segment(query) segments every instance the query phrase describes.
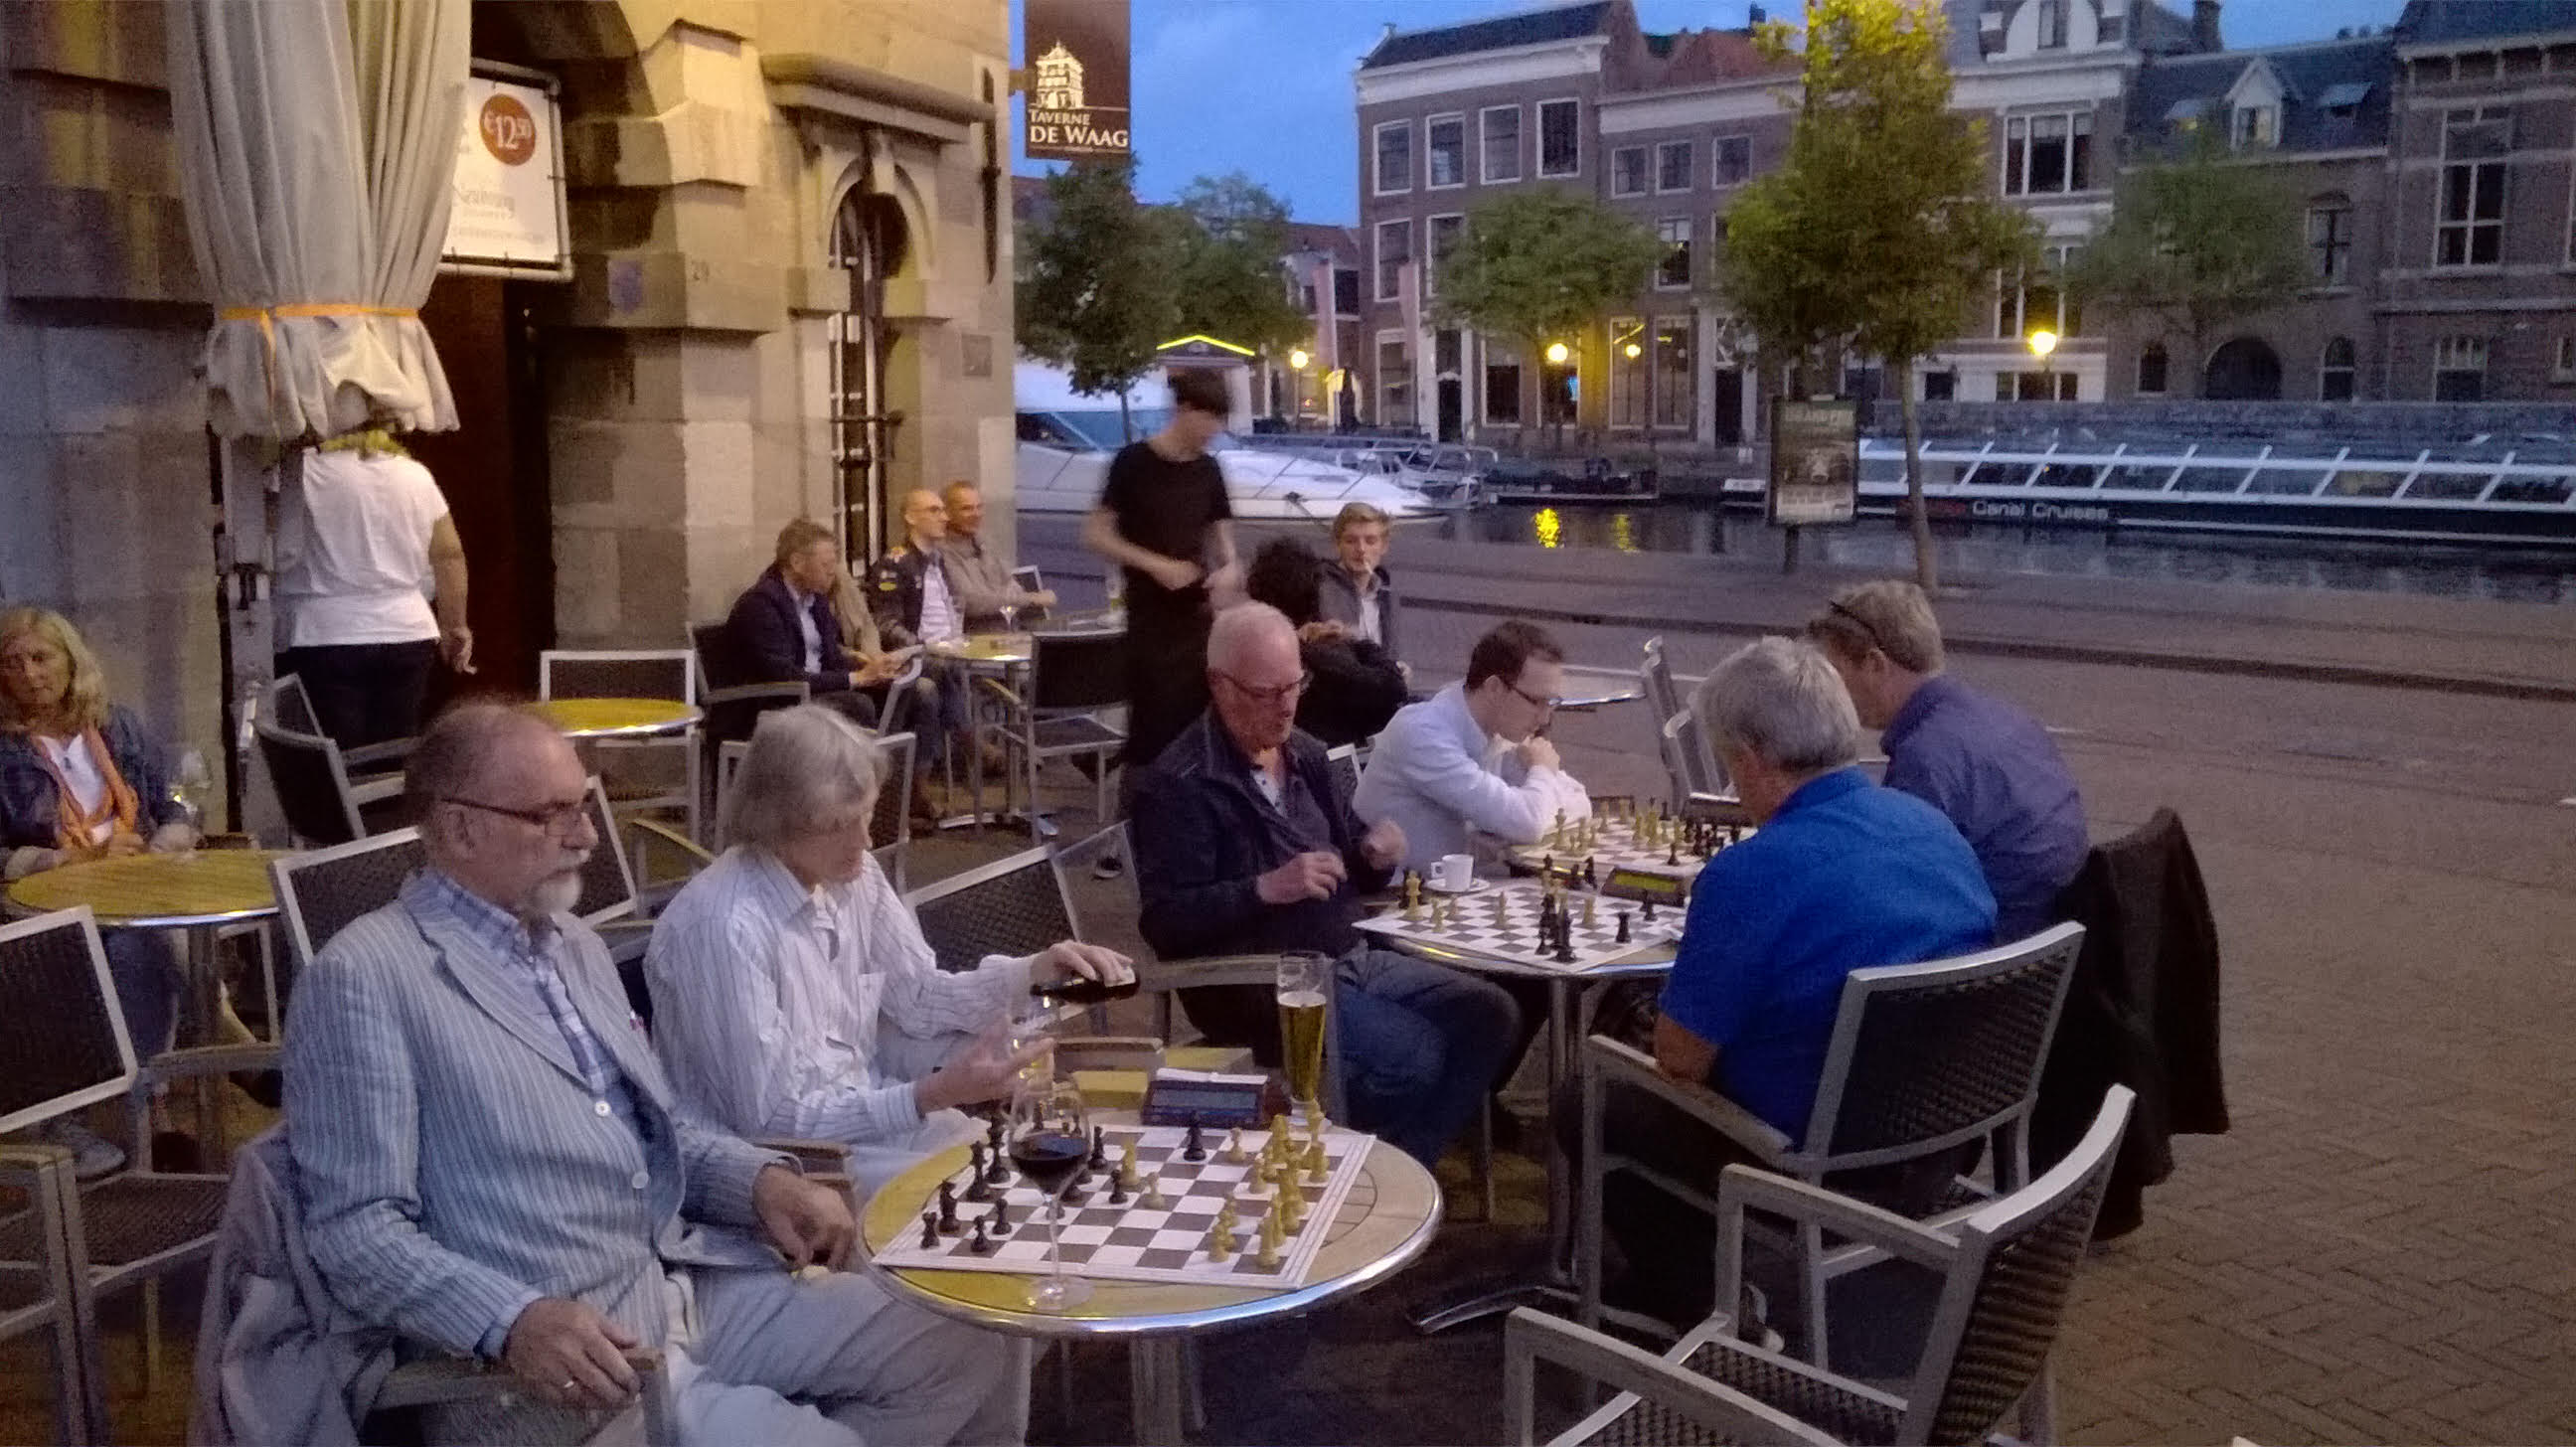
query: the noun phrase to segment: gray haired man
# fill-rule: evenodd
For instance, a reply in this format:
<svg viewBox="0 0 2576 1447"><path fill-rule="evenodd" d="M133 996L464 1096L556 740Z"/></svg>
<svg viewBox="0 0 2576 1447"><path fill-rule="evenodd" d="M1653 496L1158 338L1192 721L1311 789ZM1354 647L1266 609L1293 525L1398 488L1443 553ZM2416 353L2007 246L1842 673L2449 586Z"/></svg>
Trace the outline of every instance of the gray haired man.
<svg viewBox="0 0 2576 1447"><path fill-rule="evenodd" d="M429 1424L433 1441L581 1441L633 1400L638 1382L623 1353L640 1345L666 1350L680 1436L690 1443L858 1444L864 1441L1018 1441L1025 1429L1025 1394L1004 1341L896 1301L870 1276L843 1273L855 1232L841 1194L804 1179L787 1160L705 1126L678 1107L596 935L567 913L595 838L580 759L540 715L481 702L442 715L409 758L406 780L429 861L391 905L358 919L327 944L297 988L284 1060L286 1112L304 1230L314 1262L337 1300L360 1319L432 1349L497 1361L520 1381L521 1395L445 1409ZM811 1263L836 1272L808 1283L788 1271Z"/></svg>

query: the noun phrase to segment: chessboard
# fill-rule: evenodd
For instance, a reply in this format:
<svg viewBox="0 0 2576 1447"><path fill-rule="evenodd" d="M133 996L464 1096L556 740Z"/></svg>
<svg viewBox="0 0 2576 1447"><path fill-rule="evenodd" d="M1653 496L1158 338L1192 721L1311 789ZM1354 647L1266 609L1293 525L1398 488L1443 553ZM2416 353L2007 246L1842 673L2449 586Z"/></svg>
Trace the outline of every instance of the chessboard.
<svg viewBox="0 0 2576 1447"><path fill-rule="evenodd" d="M1511 863L1534 873L1552 871L1555 877L1580 883L1588 861L1597 880L1606 880L1615 868L1691 883L1708 860L1728 846L1752 835L1753 829L1692 821L1676 821L1654 817L1597 817L1567 824L1543 834L1537 843L1509 848Z"/></svg>
<svg viewBox="0 0 2576 1447"><path fill-rule="evenodd" d="M1187 1128L1109 1125L1101 1128L1107 1171L1083 1176L1066 1194L1059 1233L1066 1271L1092 1280L1294 1288L1302 1286L1363 1170L1375 1137L1327 1125L1324 1135L1327 1174L1320 1184L1299 1177L1294 1189L1305 1203L1298 1229L1285 1232L1274 1266L1260 1263L1256 1240L1263 1218L1278 1209L1278 1189L1252 1181L1270 1130L1242 1131L1243 1160L1228 1160L1229 1131L1204 1132L1201 1161L1186 1160ZM992 1200L970 1199L971 1162L934 1184L902 1232L873 1252L877 1265L1035 1275L1052 1271L1044 1194L1020 1178L1005 1158L999 1162L1001 1183L987 1178ZM1230 1201L1236 1224L1233 1248L1223 1261L1210 1255L1213 1222ZM1114 1193L1116 1169L1132 1143L1139 1190ZM943 1184L955 1195L955 1233L941 1230L939 1203ZM1148 1207L1142 1185L1156 1185L1163 1204ZM996 1234L992 1221L998 1209L1007 1216L1007 1230ZM1309 1138L1292 1130L1289 1138L1302 1148ZM979 1233L988 1249L975 1251Z"/></svg>
<svg viewBox="0 0 2576 1447"><path fill-rule="evenodd" d="M1541 943L1542 882L1523 879L1471 896L1441 897L1425 896L1411 920L1401 905L1358 922L1358 929L1389 938L1440 946L1481 957L1560 972L1580 973L1677 940L1684 918L1679 908L1660 909L1650 921L1641 904L1575 890L1565 891L1571 961ZM1629 940L1618 941L1618 916L1628 915Z"/></svg>

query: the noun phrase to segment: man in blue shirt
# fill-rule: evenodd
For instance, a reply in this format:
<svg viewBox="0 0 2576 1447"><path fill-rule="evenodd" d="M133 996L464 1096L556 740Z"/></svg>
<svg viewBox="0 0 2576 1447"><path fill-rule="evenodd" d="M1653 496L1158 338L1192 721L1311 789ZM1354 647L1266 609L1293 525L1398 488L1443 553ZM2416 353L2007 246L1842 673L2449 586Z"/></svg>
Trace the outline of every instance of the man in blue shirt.
<svg viewBox="0 0 2576 1447"><path fill-rule="evenodd" d="M1719 665L1692 696L1693 708L1759 830L1713 857L1698 876L1652 1041L1658 1069L1676 1079L1710 1086L1796 1141L1806 1133L1845 979L1857 969L1912 963L1980 950L1991 943L1996 909L1970 849L1942 814L1916 799L1871 783L1856 767L1860 722L1827 659L1806 644L1774 636L1744 647ZM1712 1223L1625 1172L1604 1192L1605 1227L1644 1280L1670 1287L1638 1305L1683 1320L1704 1303ZM1720 1137L1640 1092L1613 1091L1604 1100L1607 1148L1706 1187L1735 1155Z"/></svg>
<svg viewBox="0 0 2576 1447"><path fill-rule="evenodd" d="M1998 941L2020 940L2058 921L2058 898L2083 865L2090 845L2078 789L2051 736L2031 715L1945 675L1942 637L1928 598L1912 582L1879 581L1843 588L1806 627L1847 686L1863 725L1883 730L1887 786L1926 801L1947 816L1973 849L1998 904Z"/></svg>

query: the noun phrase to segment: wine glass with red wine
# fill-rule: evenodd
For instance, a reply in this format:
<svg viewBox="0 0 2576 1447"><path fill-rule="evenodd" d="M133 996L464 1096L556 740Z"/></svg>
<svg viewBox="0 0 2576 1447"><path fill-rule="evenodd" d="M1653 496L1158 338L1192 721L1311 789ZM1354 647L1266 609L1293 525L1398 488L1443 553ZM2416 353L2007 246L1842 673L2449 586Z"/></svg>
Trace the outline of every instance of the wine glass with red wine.
<svg viewBox="0 0 2576 1447"><path fill-rule="evenodd" d="M1058 1314L1090 1299L1090 1283L1065 1273L1059 1235L1063 1194L1082 1174L1091 1150L1089 1119L1083 1098L1070 1082L1047 1079L1023 1086L1013 1097L1008 1135L1010 1160L1026 1182L1047 1196L1050 1275L1032 1280L1027 1287L1027 1306L1034 1311Z"/></svg>

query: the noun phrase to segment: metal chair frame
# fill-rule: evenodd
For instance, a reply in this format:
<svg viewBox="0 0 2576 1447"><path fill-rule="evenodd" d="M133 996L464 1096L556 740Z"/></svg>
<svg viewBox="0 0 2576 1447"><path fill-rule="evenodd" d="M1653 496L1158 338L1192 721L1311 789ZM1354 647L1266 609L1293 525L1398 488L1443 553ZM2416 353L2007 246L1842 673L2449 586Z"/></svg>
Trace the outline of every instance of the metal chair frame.
<svg viewBox="0 0 2576 1447"><path fill-rule="evenodd" d="M1357 744L1345 744L1330 748L1325 752L1329 775L1342 793L1342 798L1346 803L1357 787L1362 773L1362 765Z"/></svg>
<svg viewBox="0 0 2576 1447"><path fill-rule="evenodd" d="M1579 1317L1587 1327L1601 1320L1603 1180L1614 1169L1635 1173L1680 1200L1711 1212L1717 1208L1704 1189L1633 1159L1608 1159L1601 1138L1603 1097L1611 1083L1652 1094L1717 1132L1768 1169L1813 1184L1836 1172L1923 1159L1982 1138L1990 1147L1992 1193L1962 1179L1953 1188L1971 1192L1972 1203L1940 1210L1927 1219L1945 1226L1978 1208L1973 1202L2017 1189L2028 1177L2028 1126L2053 1033L2071 982L2083 934L2082 926L2062 924L2013 944L1950 959L1853 971L1846 979L1802 1146L1711 1088L1670 1080L1647 1055L1606 1036L1592 1035L1584 1043L1581 1191L1577 1231ZM1894 1039L1880 1013L1913 1002L1969 993L1979 1005L2029 978L2045 984L2044 1004L2021 1020L2001 1020L2000 1039L1957 1030L1913 1032L1922 1038ZM1988 1090L1974 1107L1910 1096L1868 1097L1853 1089L1855 1075L1876 1072L1888 1061L1937 1073L1939 1067L1961 1065L1964 1051L1979 1052L1973 1068L1999 1067L2013 1077L2010 1090ZM1865 1248L1844 1247L1828 1252L1818 1228L1800 1226L1793 1244L1805 1338L1819 1367L1828 1363L1824 1297L1828 1280L1884 1259ZM1900 1138L1884 1144L1838 1147L1837 1142L1873 1125ZM1902 1090L1912 1080L1880 1083Z"/></svg>
<svg viewBox="0 0 2576 1447"><path fill-rule="evenodd" d="M900 895L907 887L908 853L913 831L910 808L916 736L908 732L877 734L877 741L886 754L876 807L870 826L871 838L877 840L870 851ZM735 775L748 751L749 741L737 740L719 744L716 777L715 849L730 843L721 836L724 803L730 795ZM638 837L661 837L659 831L643 831ZM709 862L706 851L699 850L699 865ZM641 832L646 821L637 821Z"/></svg>
<svg viewBox="0 0 2576 1447"><path fill-rule="evenodd" d="M289 674L272 681L268 690L266 715L290 732L322 737L324 733L299 675ZM349 774L373 783L377 774L389 772L398 774L402 763L416 743L416 739L406 738L340 750L344 765Z"/></svg>
<svg viewBox="0 0 2576 1447"><path fill-rule="evenodd" d="M317 898L326 894L335 904L345 901L352 884L343 876L348 863L393 851L408 855L415 869L424 855L417 827L406 828L329 847L301 852L272 860L269 869L280 909L279 915L292 963L300 970L310 966L330 937L316 939L308 911ZM351 913L350 920L392 901L399 889L366 896L366 908Z"/></svg>
<svg viewBox="0 0 2576 1447"><path fill-rule="evenodd" d="M1642 689L1655 718L1668 719L1685 708L1676 678L1671 671L1662 636L1658 635L1647 640L1642 646L1642 659L1639 672Z"/></svg>
<svg viewBox="0 0 2576 1447"><path fill-rule="evenodd" d="M703 838L702 764L699 725L693 724L671 736L596 740L590 745L603 761L624 754L644 756L666 752L680 756L685 777L680 792L641 796L625 801L634 810L680 806L692 838ZM701 665L695 647L676 649L624 650L543 650L539 657L539 699L628 696L672 697L668 694L624 695L577 691L558 694L556 672L561 665L668 664L674 668L679 687L677 701L694 708L701 705L698 689Z"/></svg>
<svg viewBox="0 0 2576 1447"><path fill-rule="evenodd" d="M52 1145L0 1146L0 1186L22 1193L26 1204L11 1216L29 1219L46 1249L40 1262L0 1263L0 1281L34 1277L38 1283L24 1301L0 1313L0 1342L38 1331L46 1332L53 1379L54 1440L63 1446L109 1440L110 1427L103 1401L103 1383L89 1371L75 1302L65 1224L66 1202L77 1199L70 1153Z"/></svg>
<svg viewBox="0 0 2576 1447"><path fill-rule="evenodd" d="M1079 937L1070 889L1055 855L1044 849L1028 849L906 893L902 899L914 914L942 969L968 970L987 954L1023 955L1036 953L1060 941ZM1042 898L1053 903L1054 914L1040 922L1043 927L1024 934L1008 929L972 934L963 948L943 948L960 942L945 925L950 912L980 924L990 920L994 909L973 897L979 894L1010 896L1026 889L1029 881L1042 878L1046 887ZM975 949L975 958L966 958L965 948Z"/></svg>
<svg viewBox="0 0 2576 1447"><path fill-rule="evenodd" d="M1012 582L1026 592L1034 594L1045 590L1044 576L1040 568L1033 565L1021 565L1010 570ZM1019 605L1016 621L1022 625L1044 621L1051 616L1048 607L1034 603Z"/></svg>
<svg viewBox="0 0 2576 1447"><path fill-rule="evenodd" d="M1039 771L1048 760L1089 755L1095 759L1095 820L1110 818L1109 791L1114 756L1126 743L1126 730L1103 720L1102 714L1125 703L1124 680L1114 662L1124 645L1119 635L1061 636L1032 634L1031 660L1023 672L1027 697L1000 680L980 676L975 681L983 697L1000 708L1000 733L1013 764L1002 801L1007 809L1014 784L1024 787L1032 839L1043 837L1037 806ZM1069 670L1048 668L1050 652L1061 662L1076 656L1090 671L1074 671L1077 682L1068 700L1052 684ZM973 765L972 786L980 809L982 776L980 756Z"/></svg>
<svg viewBox="0 0 2576 1447"><path fill-rule="evenodd" d="M273 764L268 769L270 785L292 836L300 843L316 848L366 838L370 831L361 811L366 806L396 800L405 788L401 773L369 777L364 783L353 783L348 766L348 756L328 736L289 729L266 717L254 719L254 734L262 745L265 765L277 750L320 755L328 772L344 838L323 838L308 834L298 827L294 816L303 810L289 808Z"/></svg>
<svg viewBox="0 0 2576 1447"><path fill-rule="evenodd" d="M1524 1309L1511 1317L1506 1332L1505 1400L1512 1441L1534 1444L1534 1363L1548 1359L1622 1388L1619 1395L1552 1440L1555 1445L1668 1440L1674 1435L1661 1413L1735 1434L1720 1440L1822 1442L1869 1440L1903 1444L1983 1440L2018 1405L2025 1440L2054 1441L2053 1374L2049 1355L2136 1097L2114 1085L2079 1145L2053 1169L1950 1223L1918 1223L1815 1186L1739 1164L1722 1172L1717 1202L1720 1228L1716 1300L1725 1306L1658 1358L1577 1325ZM1790 1219L1803 1231L1829 1232L1861 1244L1879 1259L1901 1259L1942 1274L1942 1286L1917 1367L1899 1395L1744 1340L1730 1309L1741 1297L1744 1236L1752 1212Z"/></svg>

